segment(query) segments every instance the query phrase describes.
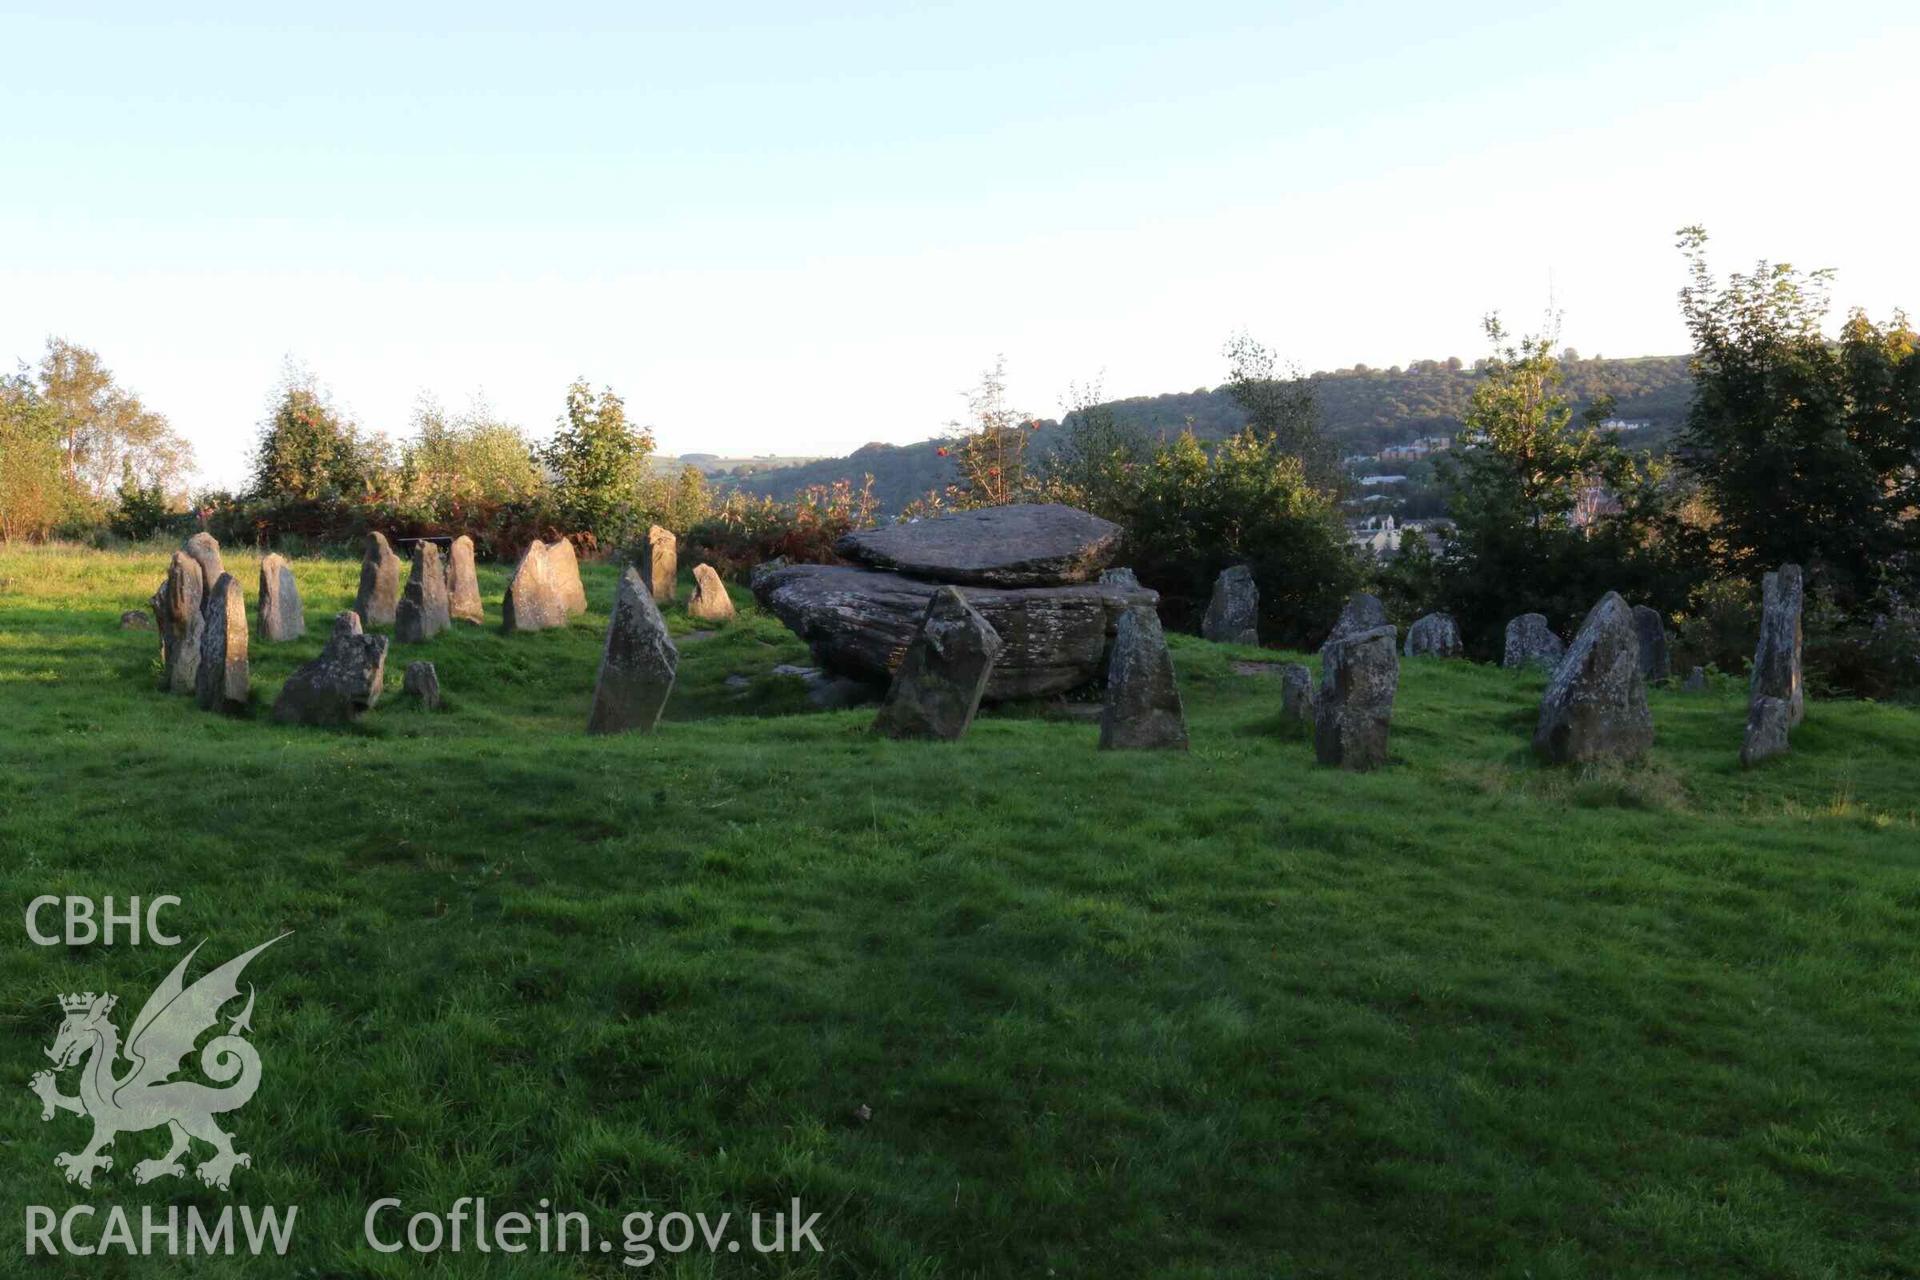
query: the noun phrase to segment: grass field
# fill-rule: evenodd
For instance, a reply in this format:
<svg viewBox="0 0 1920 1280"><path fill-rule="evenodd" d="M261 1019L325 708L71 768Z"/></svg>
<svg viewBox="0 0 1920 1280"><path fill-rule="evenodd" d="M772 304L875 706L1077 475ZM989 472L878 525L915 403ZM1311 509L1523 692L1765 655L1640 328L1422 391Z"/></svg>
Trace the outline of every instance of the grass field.
<svg viewBox="0 0 1920 1280"><path fill-rule="evenodd" d="M288 1259L196 1262L194 1275L613 1275L621 1256L380 1255L361 1242L366 1206L389 1194L415 1212L482 1195L500 1212L552 1202L611 1232L629 1212L817 1211L824 1254L660 1256L650 1274L863 1276L1912 1276L1920 1268L1920 713L1870 704L1813 704L1786 760L1740 771L1744 689L1652 694L1660 742L1645 768L1587 774L1539 770L1525 751L1542 678L1422 659L1404 667L1390 767L1365 777L1324 770L1278 716L1278 681L1233 673L1229 659L1278 656L1175 639L1194 745L1190 756L1099 754L1092 725L992 712L958 745L876 741L867 711L811 712L796 681L767 673L805 650L739 592L740 622L682 649L680 684L657 735L590 740L583 731L614 574L587 566L592 616L557 634L465 630L389 655L386 701L351 730L274 726L264 707L351 597L355 563L298 563L312 637L254 651L256 715L226 720L154 691L155 638L116 625L162 577L161 554L0 550L0 879L15 910L0 957L0 1167L11 1200L0 1274L174 1276L178 1260L22 1260L21 1205L298 1204ZM159 1133L125 1135L90 1193L66 1184L51 1159L86 1140L78 1116L43 1123L27 1082L59 1024L58 992L116 990L122 1030L181 950L29 945L18 911L37 894L182 897L168 920L213 965L289 929L249 970L264 1083L230 1125L254 1160L227 1195L189 1183L135 1187L130 1166L165 1146ZM412 656L435 659L450 705L427 715L399 695ZM227 557L252 602L256 562ZM492 614L505 573L482 567Z"/></svg>

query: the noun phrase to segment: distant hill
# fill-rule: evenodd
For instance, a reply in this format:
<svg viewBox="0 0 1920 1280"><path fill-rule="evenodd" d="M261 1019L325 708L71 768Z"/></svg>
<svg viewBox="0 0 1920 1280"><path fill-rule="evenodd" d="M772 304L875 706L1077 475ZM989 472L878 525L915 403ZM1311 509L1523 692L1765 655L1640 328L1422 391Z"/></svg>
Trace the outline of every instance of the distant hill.
<svg viewBox="0 0 1920 1280"><path fill-rule="evenodd" d="M1376 369L1361 366L1313 374L1323 427L1342 454L1364 454L1429 435L1449 435L1456 432L1478 376L1475 368L1456 360L1416 362L1404 368ZM883 511L892 511L955 478L953 460L938 456L939 438L906 445L868 444L847 456L761 470L726 480L742 492L786 498L807 486L871 476ZM1626 359L1570 358L1565 364L1569 397L1582 409L1604 394L1615 396L1617 417L1650 424L1635 442L1659 444L1684 420L1691 389L1686 356L1656 356ZM1245 416L1224 387L1110 401L1118 420L1152 438L1172 437L1189 425L1201 439L1221 439L1244 426ZM1033 439L1041 457L1058 436L1057 423L1046 421Z"/></svg>

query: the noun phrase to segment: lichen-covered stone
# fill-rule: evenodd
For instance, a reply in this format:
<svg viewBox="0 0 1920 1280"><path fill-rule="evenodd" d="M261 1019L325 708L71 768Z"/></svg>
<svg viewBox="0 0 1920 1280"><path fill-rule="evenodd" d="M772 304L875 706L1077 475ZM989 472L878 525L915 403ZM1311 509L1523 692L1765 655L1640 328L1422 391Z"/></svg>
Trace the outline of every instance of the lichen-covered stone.
<svg viewBox="0 0 1920 1280"><path fill-rule="evenodd" d="M357 614L345 610L336 615L329 638L319 657L292 672L275 700L271 715L275 722L320 725L345 724L376 704L381 694L389 639L383 636L365 634Z"/></svg>
<svg viewBox="0 0 1920 1280"><path fill-rule="evenodd" d="M1750 767L1762 761L1787 753L1790 749L1791 712L1789 703L1785 699L1764 695L1751 699L1740 755L1741 765Z"/></svg>
<svg viewBox="0 0 1920 1280"><path fill-rule="evenodd" d="M566 611L550 570L547 545L537 540L529 545L518 564L504 594L502 606L502 630L507 633L536 631L565 626L567 621Z"/></svg>
<svg viewBox="0 0 1920 1280"><path fill-rule="evenodd" d="M1565 655L1565 645L1553 631L1546 617L1537 613L1527 613L1512 619L1506 626L1502 666L1508 670L1532 666L1552 670L1558 668Z"/></svg>
<svg viewBox="0 0 1920 1280"><path fill-rule="evenodd" d="M1355 594L1346 602L1327 639L1327 643L1388 625L1388 620L1384 606L1376 596L1363 592Z"/></svg>
<svg viewBox="0 0 1920 1280"><path fill-rule="evenodd" d="M1562 764L1636 760L1652 746L1654 729L1641 670L1638 634L1631 608L1617 592L1609 592L1591 609L1543 695L1533 742L1535 752L1549 763Z"/></svg>
<svg viewBox="0 0 1920 1280"><path fill-rule="evenodd" d="M1408 630L1404 644L1404 652L1407 657L1426 656L1445 658L1458 658L1462 656L1463 646L1457 623L1451 614L1446 612L1432 612L1418 619Z"/></svg>
<svg viewBox="0 0 1920 1280"><path fill-rule="evenodd" d="M1120 586L1128 588L1139 588L1140 584L1134 571L1127 567L1114 567L1103 570L1100 574L1098 580L1101 584Z"/></svg>
<svg viewBox="0 0 1920 1280"><path fill-rule="evenodd" d="M441 688L434 662L422 660L409 663L404 673L403 691L418 700L422 708L429 711L438 710L442 703Z"/></svg>
<svg viewBox="0 0 1920 1280"><path fill-rule="evenodd" d="M1092 581L1111 559L1123 533L1117 524L1064 504L1020 503L955 512L848 533L834 547L838 554L876 569L945 583L1000 587L1057 586Z"/></svg>
<svg viewBox="0 0 1920 1280"><path fill-rule="evenodd" d="M670 693L677 673L678 652L646 582L636 568L627 567L618 585L590 713L588 733L652 732Z"/></svg>
<svg viewBox="0 0 1920 1280"><path fill-rule="evenodd" d="M141 630L152 631L156 629L153 618L149 611L136 609L121 612L119 625L122 630Z"/></svg>
<svg viewBox="0 0 1920 1280"><path fill-rule="evenodd" d="M655 524L648 529L642 555L641 571L656 603L668 603L675 599L677 591L677 538L673 533Z"/></svg>
<svg viewBox="0 0 1920 1280"><path fill-rule="evenodd" d="M470 536L464 534L452 539L446 561L446 569L449 615L452 619L478 625L484 623L484 607L477 580L474 542Z"/></svg>
<svg viewBox="0 0 1920 1280"><path fill-rule="evenodd" d="M1667 680L1672 674L1668 641L1664 620L1658 611L1646 605L1636 605L1632 611L1636 631L1638 655L1643 678L1650 683Z"/></svg>
<svg viewBox="0 0 1920 1280"><path fill-rule="evenodd" d="M1217 578L1202 623L1202 636L1210 641L1238 644L1258 644L1259 592L1250 567L1243 564L1227 567Z"/></svg>
<svg viewBox="0 0 1920 1280"><path fill-rule="evenodd" d="M400 562L383 533L374 530L366 536L354 611L365 627L390 626L395 622L400 584Z"/></svg>
<svg viewBox="0 0 1920 1280"><path fill-rule="evenodd" d="M211 598L212 592L220 576L225 572L219 543L209 532L201 531L192 535L184 541L181 548L200 568L202 576L202 597L203 607Z"/></svg>
<svg viewBox="0 0 1920 1280"><path fill-rule="evenodd" d="M899 665L874 724L875 731L889 737L957 740L969 729L1004 643L998 633L955 587L942 585L933 592L918 632Z"/></svg>
<svg viewBox="0 0 1920 1280"><path fill-rule="evenodd" d="M270 553L261 559L259 570L259 591L256 608L260 638L268 642L286 642L303 637L306 631L303 606L291 566L285 558L276 553Z"/></svg>
<svg viewBox="0 0 1920 1280"><path fill-rule="evenodd" d="M184 549L172 554L165 580L150 601L159 634L162 666L158 685L162 691L189 696L196 695L200 643L204 627L203 609L205 601L202 568Z"/></svg>
<svg viewBox="0 0 1920 1280"><path fill-rule="evenodd" d="M1759 634L1750 683L1750 698L1773 697L1787 703L1789 728L1798 726L1804 718L1804 687L1802 669L1802 647L1803 572L1798 565L1788 564L1765 575L1763 582L1763 604Z"/></svg>
<svg viewBox="0 0 1920 1280"><path fill-rule="evenodd" d="M548 569L562 607L569 617L582 616L587 612L587 601L579 568L577 553L570 539L564 536L546 544Z"/></svg>
<svg viewBox="0 0 1920 1280"><path fill-rule="evenodd" d="M1704 692L1708 686L1707 677L1703 667L1694 665L1683 683L1683 689L1688 692Z"/></svg>
<svg viewBox="0 0 1920 1280"><path fill-rule="evenodd" d="M1281 670L1281 713L1284 720L1311 727L1314 723L1315 715L1312 671L1302 663L1288 663Z"/></svg>
<svg viewBox="0 0 1920 1280"><path fill-rule="evenodd" d="M1099 748L1104 749L1188 749L1188 735L1171 657L1159 619L1153 607L1142 605L1128 609L1121 615L1109 656L1105 699L1101 714Z"/></svg>
<svg viewBox="0 0 1920 1280"><path fill-rule="evenodd" d="M720 622L732 620L736 614L734 605L717 571L707 564L699 564L693 569L694 589L687 606L687 615L697 620Z"/></svg>
<svg viewBox="0 0 1920 1280"><path fill-rule="evenodd" d="M415 543L412 555L409 579L396 611L395 637L401 643L423 643L444 631L452 624L446 576L437 545L422 538Z"/></svg>
<svg viewBox="0 0 1920 1280"><path fill-rule="evenodd" d="M1394 627L1380 626L1332 640L1321 650L1322 678L1314 704L1314 746L1319 763L1356 771L1372 770L1386 762L1393 707L1397 691L1399 664Z"/></svg>
<svg viewBox="0 0 1920 1280"><path fill-rule="evenodd" d="M196 700L202 709L233 714L245 710L250 698L249 632L243 591L231 574L223 572L215 585L213 595L203 605L204 624L200 640L199 659L195 679Z"/></svg>

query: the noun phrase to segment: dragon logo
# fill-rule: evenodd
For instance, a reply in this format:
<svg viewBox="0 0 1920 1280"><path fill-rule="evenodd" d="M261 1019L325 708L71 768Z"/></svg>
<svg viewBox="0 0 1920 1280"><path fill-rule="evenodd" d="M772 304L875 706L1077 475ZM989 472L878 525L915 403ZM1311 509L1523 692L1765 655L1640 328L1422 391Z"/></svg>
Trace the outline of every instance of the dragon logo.
<svg viewBox="0 0 1920 1280"><path fill-rule="evenodd" d="M209 1039L199 1054L200 1070L220 1088L189 1080L171 1080L201 1035L218 1023L221 1008L239 995L239 977L248 963L285 934L242 954L186 987L182 979L199 946L190 951L152 994L132 1024L123 1050L117 1028L110 1019L118 997L90 992L59 997L65 1018L47 1055L55 1065L32 1076L30 1088L43 1102L43 1122L63 1110L93 1119L94 1136L80 1152L58 1154L54 1161L69 1181L90 1189L95 1171L111 1171L113 1160L102 1152L121 1134L167 1126L172 1144L164 1157L140 1161L133 1169L137 1184L186 1174L181 1160L194 1138L212 1146L215 1153L199 1162L194 1172L203 1183L226 1191L235 1167L252 1165L250 1155L234 1151L232 1136L216 1125L214 1117L241 1109L253 1096L260 1082L260 1056L241 1034L249 1030L255 995L250 983L245 1007L231 1020L226 1034ZM60 1094L55 1073L79 1066L78 1096ZM130 1066L116 1075L116 1059L123 1054Z"/></svg>

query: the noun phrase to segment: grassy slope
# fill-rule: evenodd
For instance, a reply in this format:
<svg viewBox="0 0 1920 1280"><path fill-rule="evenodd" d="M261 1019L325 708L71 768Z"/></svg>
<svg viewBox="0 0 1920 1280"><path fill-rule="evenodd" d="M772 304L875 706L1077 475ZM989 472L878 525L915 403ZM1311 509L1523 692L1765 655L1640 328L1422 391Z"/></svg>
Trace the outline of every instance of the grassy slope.
<svg viewBox="0 0 1920 1280"><path fill-rule="evenodd" d="M402 704L397 646L384 703L355 730L324 732L218 719L151 690L152 636L115 629L161 576L159 556L0 551L0 880L16 905L39 893L182 895L174 922L216 962L286 928L297 934L255 964L264 1086L233 1126L256 1159L233 1198L302 1206L295 1264L332 1274L417 1275L422 1265L357 1249L363 1206L383 1192L435 1209L466 1193L525 1210L545 1197L611 1225L622 1210L821 1209L827 1255L795 1273L842 1275L1913 1275L1917 1259L1913 1035L1920 1004L1920 718L1894 707L1816 704L1788 760L1748 775L1735 766L1742 693L1654 694L1661 739L1651 768L1585 777L1536 770L1523 751L1539 678L1424 660L1405 667L1390 768L1368 777L1325 771L1275 718L1278 682L1231 674L1228 649L1176 640L1195 747L1190 756L1099 754L1090 726L997 714L957 746L874 741L864 712L801 714L795 683L760 674L802 650L764 617L682 650L682 688L657 736L591 740L581 734L613 576L589 566L594 617L556 635L460 632L431 644L452 709L432 717ZM128 1137L90 1196L62 1184L49 1160L81 1139L75 1117L44 1126L24 1083L57 1024L56 991L112 988L134 1008L180 954L153 948L36 949L14 931L0 950L0 1059L16 1092L0 1112L0 1169L15 1205L160 1201L127 1175L157 1137ZM610 1274L607 1261L464 1256L446 1274ZM315 624L349 599L355 565L312 561L296 567ZM262 699L320 643L255 649ZM658 1272L707 1274L701 1254ZM172 1275L164 1259L111 1272ZM253 561L228 561L252 595ZM482 572L491 610L504 575Z"/></svg>

